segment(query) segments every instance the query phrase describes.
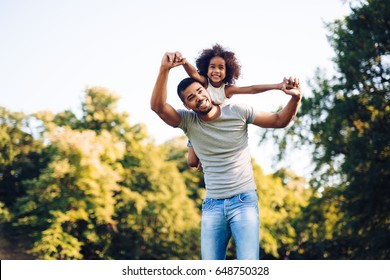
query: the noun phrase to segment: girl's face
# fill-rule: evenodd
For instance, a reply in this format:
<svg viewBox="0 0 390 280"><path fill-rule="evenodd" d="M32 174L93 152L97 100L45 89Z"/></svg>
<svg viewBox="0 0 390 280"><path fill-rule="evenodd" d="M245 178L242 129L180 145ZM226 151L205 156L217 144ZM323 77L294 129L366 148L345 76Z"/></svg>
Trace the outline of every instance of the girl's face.
<svg viewBox="0 0 390 280"><path fill-rule="evenodd" d="M216 56L211 59L209 63L207 75L210 80L211 85L215 87L220 87L224 81L224 80L226 76L226 66L225 61L222 57Z"/></svg>

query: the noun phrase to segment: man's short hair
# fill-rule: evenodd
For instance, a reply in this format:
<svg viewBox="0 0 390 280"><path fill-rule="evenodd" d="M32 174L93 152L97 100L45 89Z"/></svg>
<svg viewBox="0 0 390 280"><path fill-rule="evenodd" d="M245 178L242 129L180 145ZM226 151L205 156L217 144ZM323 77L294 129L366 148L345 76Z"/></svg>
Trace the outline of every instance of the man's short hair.
<svg viewBox="0 0 390 280"><path fill-rule="evenodd" d="M193 83L198 82L198 81L192 78L189 77L184 79L178 84L177 89L177 91L178 95L183 102L184 102L183 98L182 97L182 93Z"/></svg>

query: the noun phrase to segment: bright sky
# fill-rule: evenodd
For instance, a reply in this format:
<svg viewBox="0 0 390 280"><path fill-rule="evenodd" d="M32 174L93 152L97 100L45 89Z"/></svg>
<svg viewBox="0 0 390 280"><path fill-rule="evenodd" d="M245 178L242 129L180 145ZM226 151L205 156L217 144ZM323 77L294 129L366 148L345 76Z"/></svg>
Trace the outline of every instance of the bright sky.
<svg viewBox="0 0 390 280"><path fill-rule="evenodd" d="M58 112L68 109L79 111L85 88L89 86L102 86L114 91L121 96L120 110L129 112L131 124L142 122L146 124L149 133L158 143L183 134L181 130L166 126L150 109L150 98L162 56L167 51L179 51L193 64L200 51L217 43L235 52L242 65L242 78L237 82L239 86L280 82L284 76L298 76L306 86L306 81L314 76L315 67L326 68L331 73L333 52L326 38L324 23L341 18L349 13L349 7L341 0L319 0L315 1L299 0L275 0L271 1L257 0L206 0L190 1L168 0L161 1L93 0L0 0L0 105L10 110L32 113L42 110ZM271 91L253 96L232 97L232 102L248 102L261 110L274 111L289 99L280 91ZM261 147L257 146L256 128L251 128L251 150L257 161L267 173L271 171L270 160L273 146ZM181 66L172 70L168 85L168 102L177 108L184 108L176 94L176 84L187 75ZM304 174L304 159L300 164L294 163L294 167L299 174ZM306 94L310 93L310 89L306 87Z"/></svg>

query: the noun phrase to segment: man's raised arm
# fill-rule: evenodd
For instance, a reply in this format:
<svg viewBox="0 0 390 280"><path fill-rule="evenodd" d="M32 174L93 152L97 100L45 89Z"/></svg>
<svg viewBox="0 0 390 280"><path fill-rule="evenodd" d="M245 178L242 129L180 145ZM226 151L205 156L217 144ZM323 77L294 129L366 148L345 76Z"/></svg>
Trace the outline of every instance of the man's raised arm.
<svg viewBox="0 0 390 280"><path fill-rule="evenodd" d="M283 128L287 126L295 117L297 113L301 100L302 96L302 92L299 79L290 77L291 78L287 79L286 78L287 86L282 88L282 89L286 94L291 96L291 98L286 106L280 111L276 113L264 112L257 112L256 117L253 124L264 128Z"/></svg>
<svg viewBox="0 0 390 280"><path fill-rule="evenodd" d="M164 122L173 127L176 127L180 124L181 118L177 111L169 104L166 102L167 98L167 84L169 72L171 68L181 65L184 63L180 53L176 52L177 53L165 53L163 58L161 64L157 79L152 93L151 102L151 108Z"/></svg>

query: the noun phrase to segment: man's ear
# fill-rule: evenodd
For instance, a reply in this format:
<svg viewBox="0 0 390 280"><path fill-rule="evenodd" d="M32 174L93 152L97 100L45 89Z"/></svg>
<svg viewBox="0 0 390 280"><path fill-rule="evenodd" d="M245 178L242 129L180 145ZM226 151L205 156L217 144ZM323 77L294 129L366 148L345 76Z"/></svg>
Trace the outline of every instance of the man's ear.
<svg viewBox="0 0 390 280"><path fill-rule="evenodd" d="M188 105L184 102L183 103L183 104L185 107L186 108L189 110L191 110Z"/></svg>

